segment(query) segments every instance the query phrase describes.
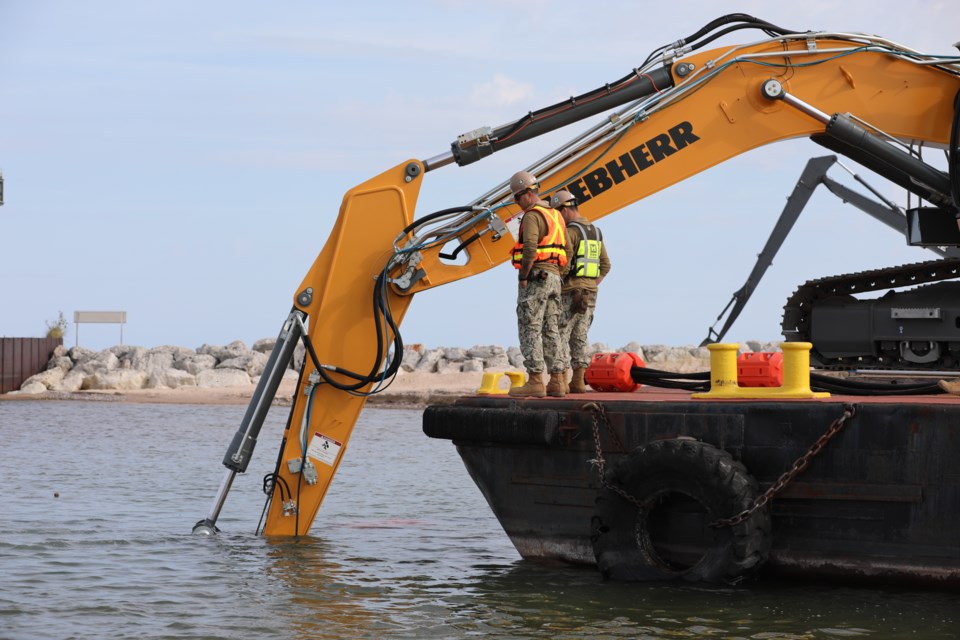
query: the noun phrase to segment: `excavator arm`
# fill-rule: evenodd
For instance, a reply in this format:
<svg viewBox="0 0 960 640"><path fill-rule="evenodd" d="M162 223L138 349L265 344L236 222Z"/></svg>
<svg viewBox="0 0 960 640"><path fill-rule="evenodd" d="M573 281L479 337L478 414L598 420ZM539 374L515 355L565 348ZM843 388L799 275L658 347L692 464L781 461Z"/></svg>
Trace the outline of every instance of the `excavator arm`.
<svg viewBox="0 0 960 640"><path fill-rule="evenodd" d="M600 123L528 168L541 178L542 194L564 187L578 198L582 213L593 221L751 149L781 140L816 135L836 138L876 159L875 171L909 176L922 196L948 215L956 215L949 176L925 164L900 147L901 143L947 146L955 116L953 102L960 88L958 59L924 55L876 37L834 33L794 33L741 14L720 18L689 37L654 51L644 64L615 83L530 114L500 127L484 127L458 137L449 151L424 161L408 160L347 192L329 240L300 285L265 372L223 461L227 470L209 514L195 526L194 533L212 534L234 477L246 470L266 412L298 341L304 341L308 350L269 487L264 535L296 536L308 533L346 449L353 428L367 396L387 384L398 369L403 347L398 328L415 293L483 272L508 260L519 213L504 182L465 206L416 217L416 201L426 174L448 165L474 162L503 148L593 115L617 109ZM721 35L740 28L758 28L768 35L758 42L698 52Z"/></svg>

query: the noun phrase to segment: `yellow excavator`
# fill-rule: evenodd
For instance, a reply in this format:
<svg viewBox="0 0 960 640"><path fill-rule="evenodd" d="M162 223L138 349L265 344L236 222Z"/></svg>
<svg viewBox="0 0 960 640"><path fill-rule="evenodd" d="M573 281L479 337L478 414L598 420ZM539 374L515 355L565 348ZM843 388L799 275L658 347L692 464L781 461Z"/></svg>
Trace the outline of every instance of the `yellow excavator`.
<svg viewBox="0 0 960 640"><path fill-rule="evenodd" d="M222 463L227 469L208 516L193 527L196 534L213 534L234 477L247 469L265 416L299 341L305 343L306 355L273 472L266 483L268 505L262 533L270 537L307 535L344 454L355 423L367 397L381 389L397 374L403 349L399 327L414 294L483 272L509 260L519 212L504 182L466 205L417 216L416 201L427 174L453 164L461 166L585 118L605 113L601 122L526 169L540 177L542 195L563 188L577 196L582 214L594 221L737 155L769 143L805 136L917 195L925 204L907 211L906 237L912 245L958 247L960 202L960 56L926 54L876 36L853 33L791 31L742 13L720 17L690 36L653 50L642 64L617 81L497 127L482 127L459 136L446 152L424 160L410 159L359 185L345 195L332 234L298 289L266 368ZM953 365L960 354L960 309L952 280L960 276L960 260L948 259L812 281L800 286L784 308L784 338L813 342L812 360L823 366ZM757 41L705 50L720 37L742 30L758 33ZM857 300L852 294L906 285L915 288L869 301ZM924 160L923 153L946 153L946 171Z"/></svg>

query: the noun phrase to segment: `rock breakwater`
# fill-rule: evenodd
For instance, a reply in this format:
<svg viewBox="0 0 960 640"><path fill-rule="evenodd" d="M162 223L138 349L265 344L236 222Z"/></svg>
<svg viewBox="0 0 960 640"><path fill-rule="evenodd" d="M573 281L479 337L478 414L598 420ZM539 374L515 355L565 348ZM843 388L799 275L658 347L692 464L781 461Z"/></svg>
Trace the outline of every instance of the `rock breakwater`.
<svg viewBox="0 0 960 640"><path fill-rule="evenodd" d="M175 346L146 347L119 345L99 351L78 347L58 347L48 363L46 370L27 379L14 394L71 393L89 390L107 390L124 391L148 389L251 387L259 381L275 343L275 339L261 339L248 348L244 342L238 340L225 345L203 345L197 349ZM468 348L458 347L429 348L421 344L411 344L404 347L399 376L413 372L438 375L523 369L523 356L516 346L479 345ZM593 344L591 352L636 352L650 367L677 372L703 371L709 369L709 353L706 348L689 346L645 345L633 342L614 350L601 343ZM777 351L780 343L749 341L741 345L741 351ZM304 349L300 344L284 377L295 380L304 358Z"/></svg>

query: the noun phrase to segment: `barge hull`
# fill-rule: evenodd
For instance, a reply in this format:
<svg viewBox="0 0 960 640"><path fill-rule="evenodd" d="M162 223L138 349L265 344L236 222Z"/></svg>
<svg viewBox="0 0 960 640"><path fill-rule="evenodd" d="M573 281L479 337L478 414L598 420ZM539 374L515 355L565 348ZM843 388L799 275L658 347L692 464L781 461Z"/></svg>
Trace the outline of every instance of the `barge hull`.
<svg viewBox="0 0 960 640"><path fill-rule="evenodd" d="M470 475L523 558L581 564L595 564L591 525L602 484L598 466L601 458L608 469L616 466L629 452L658 440L688 438L725 450L757 480L761 492L771 486L820 438L848 406L855 415L770 502L771 546L762 574L816 577L905 580L960 586L960 406L953 397L882 398L840 397L812 400L691 400L685 392L641 389L630 394L592 393L558 399L521 399L491 396L463 397L454 405L427 407L423 417L426 435L453 441ZM607 420L599 420L590 403L602 405Z"/></svg>

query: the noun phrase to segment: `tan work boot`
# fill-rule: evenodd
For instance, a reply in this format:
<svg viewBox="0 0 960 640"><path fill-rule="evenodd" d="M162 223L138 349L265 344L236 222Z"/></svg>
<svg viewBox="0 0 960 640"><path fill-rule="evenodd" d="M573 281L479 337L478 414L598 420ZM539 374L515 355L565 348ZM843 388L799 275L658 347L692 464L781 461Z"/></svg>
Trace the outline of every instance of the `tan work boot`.
<svg viewBox="0 0 960 640"><path fill-rule="evenodd" d="M570 393L571 370L567 369L563 374L564 388L565 393Z"/></svg>
<svg viewBox="0 0 960 640"><path fill-rule="evenodd" d="M939 380L937 384L939 388L948 393L955 395L960 395L960 379L954 379L950 380Z"/></svg>
<svg viewBox="0 0 960 640"><path fill-rule="evenodd" d="M544 386L541 372L530 372L528 375L528 381L523 385L518 387L514 387L509 390L509 395L515 397L544 397L547 395Z"/></svg>
<svg viewBox="0 0 960 640"><path fill-rule="evenodd" d="M585 368L575 368L573 371L573 376L569 386L569 393L584 393L587 391L584 377L586 370Z"/></svg>
<svg viewBox="0 0 960 640"><path fill-rule="evenodd" d="M550 380L546 387L546 395L553 397L565 397L566 393L565 390L565 371L563 372L552 372L550 375Z"/></svg>

